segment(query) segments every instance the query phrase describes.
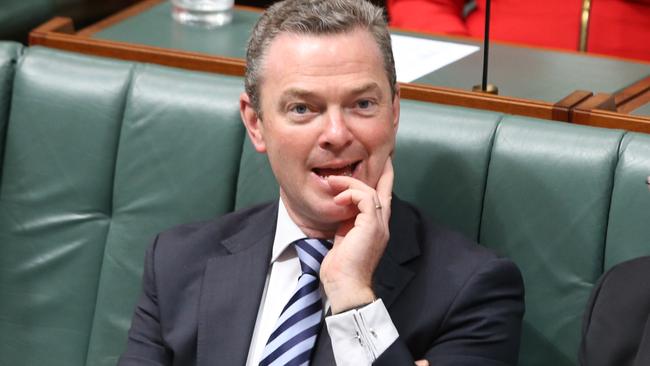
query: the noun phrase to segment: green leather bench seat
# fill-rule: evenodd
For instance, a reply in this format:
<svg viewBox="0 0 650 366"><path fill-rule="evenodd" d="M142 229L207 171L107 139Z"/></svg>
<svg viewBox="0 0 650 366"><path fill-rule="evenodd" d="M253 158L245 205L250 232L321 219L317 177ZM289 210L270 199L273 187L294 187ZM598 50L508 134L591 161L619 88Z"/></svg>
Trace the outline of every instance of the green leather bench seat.
<svg viewBox="0 0 650 366"><path fill-rule="evenodd" d="M242 79L83 56L33 46L22 55L18 46L0 44L0 114L0 122L8 120L0 180L0 365L113 366L125 344L131 314L139 292L144 251L155 233L175 224L204 219L277 196L277 186L264 157L252 150L239 119L238 96L243 89ZM650 254L650 191L644 181L650 173L650 135L586 127L412 101L403 101L396 153L396 194L419 205L430 216L515 259L524 274L527 304L520 365L576 365L582 313L590 291L603 270L627 258Z"/></svg>
<svg viewBox="0 0 650 366"><path fill-rule="evenodd" d="M509 255L520 267L524 276L527 304L537 304L528 307L523 330L523 340L520 359L525 365L572 365L579 343L584 299L588 298L592 285L602 271L602 267L608 211L619 144L623 135L622 131L600 129L553 123L544 123L513 117L505 117L496 134L487 181L480 241Z"/></svg>
<svg viewBox="0 0 650 366"><path fill-rule="evenodd" d="M621 262L640 256L647 255L650 248L650 185L639 184L650 179L650 135L638 133L628 133L621 142L619 162L614 173L614 186L612 194L610 213L607 229L607 244L605 254L605 269L608 269Z"/></svg>
<svg viewBox="0 0 650 366"><path fill-rule="evenodd" d="M60 359L75 364L84 363L91 328L106 237L111 225L112 181L123 106L123 96L129 84L129 67L99 59L70 62L67 54L38 55L40 50L28 50L26 56L21 59L15 77L5 151L0 206L0 240L2 247L0 258L0 287L4 295L0 307L2 323L0 334L0 354L8 358L7 364L47 364Z"/></svg>
<svg viewBox="0 0 650 366"><path fill-rule="evenodd" d="M232 210L237 170L243 135L237 108L237 98L241 89L241 79L195 74L185 75L176 70L150 67L31 48L21 60L15 78L0 198L0 365L114 365L124 345L125 333L137 294L145 249L155 232L176 223L208 218Z"/></svg>

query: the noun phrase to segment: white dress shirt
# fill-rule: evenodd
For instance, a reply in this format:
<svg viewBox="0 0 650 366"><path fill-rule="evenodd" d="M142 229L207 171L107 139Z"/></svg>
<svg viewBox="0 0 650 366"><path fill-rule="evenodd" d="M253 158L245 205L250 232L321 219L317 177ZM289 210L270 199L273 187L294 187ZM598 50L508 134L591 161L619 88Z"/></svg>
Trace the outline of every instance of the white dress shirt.
<svg viewBox="0 0 650 366"><path fill-rule="evenodd" d="M248 366L258 365L268 338L273 331L283 308L294 293L301 271L300 262L294 248L291 244L295 241L307 237L292 220L280 198L278 216L270 266L257 317L246 364ZM360 366L369 365L397 339L398 334L382 301L380 299L358 310L353 310L326 317L326 321L337 366ZM321 290L325 312L330 308L321 285Z"/></svg>

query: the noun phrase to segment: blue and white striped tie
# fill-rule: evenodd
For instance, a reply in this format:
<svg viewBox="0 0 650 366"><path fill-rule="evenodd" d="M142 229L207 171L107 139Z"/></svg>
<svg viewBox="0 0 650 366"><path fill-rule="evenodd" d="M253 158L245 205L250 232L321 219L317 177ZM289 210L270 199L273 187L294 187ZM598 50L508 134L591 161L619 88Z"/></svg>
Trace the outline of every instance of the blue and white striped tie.
<svg viewBox="0 0 650 366"><path fill-rule="evenodd" d="M298 281L297 289L284 308L266 345L259 366L304 366L309 365L309 361L320 329L323 316L323 310L318 277L322 260L332 246L328 241L315 239L301 239L294 243L301 265L302 273Z"/></svg>

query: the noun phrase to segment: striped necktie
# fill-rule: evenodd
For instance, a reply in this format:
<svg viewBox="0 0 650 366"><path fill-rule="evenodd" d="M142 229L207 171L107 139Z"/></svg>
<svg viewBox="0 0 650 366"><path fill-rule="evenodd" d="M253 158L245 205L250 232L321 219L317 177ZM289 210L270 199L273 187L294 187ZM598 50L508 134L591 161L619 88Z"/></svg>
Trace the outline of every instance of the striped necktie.
<svg viewBox="0 0 650 366"><path fill-rule="evenodd" d="M285 366L292 365L308 366L311 355L320 329L323 316L323 309L318 277L322 260L332 246L328 241L315 239L300 239L294 243L300 262L302 273L299 278L297 288L293 295L283 309L274 329L265 347L259 366Z"/></svg>

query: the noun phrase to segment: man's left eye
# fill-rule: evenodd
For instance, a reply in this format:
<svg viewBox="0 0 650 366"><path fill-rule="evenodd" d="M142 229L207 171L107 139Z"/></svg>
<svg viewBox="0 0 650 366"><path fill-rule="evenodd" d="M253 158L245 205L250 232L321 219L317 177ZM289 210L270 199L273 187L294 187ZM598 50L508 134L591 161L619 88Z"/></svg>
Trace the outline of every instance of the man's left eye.
<svg viewBox="0 0 650 366"><path fill-rule="evenodd" d="M298 104L293 106L292 105L291 109L294 113L301 114L306 114L309 110L307 106L303 104Z"/></svg>
<svg viewBox="0 0 650 366"><path fill-rule="evenodd" d="M362 109L367 109L371 107L372 106L372 102L369 100L361 100L357 102L357 106Z"/></svg>

